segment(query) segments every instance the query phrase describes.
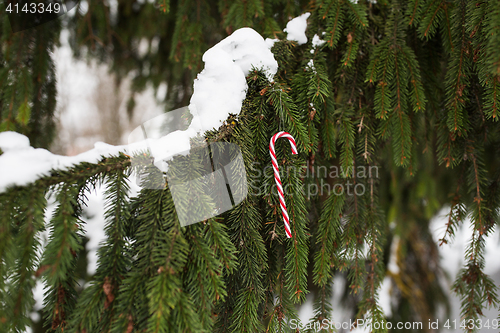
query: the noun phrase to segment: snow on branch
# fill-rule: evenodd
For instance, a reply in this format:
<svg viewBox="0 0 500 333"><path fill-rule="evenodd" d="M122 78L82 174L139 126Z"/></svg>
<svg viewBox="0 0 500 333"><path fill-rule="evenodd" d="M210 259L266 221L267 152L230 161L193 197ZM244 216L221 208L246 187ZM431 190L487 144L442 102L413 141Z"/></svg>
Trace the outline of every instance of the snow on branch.
<svg viewBox="0 0 500 333"><path fill-rule="evenodd" d="M121 152L131 152L150 148L156 151L167 151L167 157L164 153L156 159L168 160L177 154L190 150L190 139L203 134L205 131L220 127L230 114L239 114L247 89L246 77L252 68L261 69L271 82L279 67L270 49L271 45L265 42L262 36L250 28L243 28L236 31L207 51L203 56L205 67L194 82L194 92L191 98L189 108L193 118L189 127L184 131L176 131L156 139L150 139L124 146L114 146L100 142L95 144L95 148L79 155L69 157L53 154L46 149L34 148L30 146L28 137L14 132L6 132L0 133L0 148L3 153L0 157L0 193L12 186L25 186L44 176L48 176L51 170L66 170L82 162L96 163L104 157L117 155ZM155 160L155 165L160 166L160 161Z"/></svg>

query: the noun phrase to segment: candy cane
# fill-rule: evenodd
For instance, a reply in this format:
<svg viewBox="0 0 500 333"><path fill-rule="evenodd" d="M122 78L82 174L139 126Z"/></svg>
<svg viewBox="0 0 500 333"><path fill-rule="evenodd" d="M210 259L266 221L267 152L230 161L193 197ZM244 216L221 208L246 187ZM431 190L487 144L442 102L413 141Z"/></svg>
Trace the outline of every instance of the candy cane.
<svg viewBox="0 0 500 333"><path fill-rule="evenodd" d="M283 188L281 182L277 160L275 152L275 141L279 138L287 138L289 141L291 146L292 154L298 154L295 141L293 137L289 133L281 131L272 136L269 147L274 172L274 176L278 192L279 199L283 217L286 234L287 238L291 238L290 224L284 197Z"/></svg>

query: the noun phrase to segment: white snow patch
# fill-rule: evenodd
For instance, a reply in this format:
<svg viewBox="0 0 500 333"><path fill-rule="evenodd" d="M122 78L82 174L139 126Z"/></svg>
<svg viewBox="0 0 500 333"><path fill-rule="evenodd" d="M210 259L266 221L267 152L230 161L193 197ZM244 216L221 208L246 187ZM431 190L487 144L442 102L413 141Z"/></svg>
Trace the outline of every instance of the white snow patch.
<svg viewBox="0 0 500 333"><path fill-rule="evenodd" d="M396 275L400 273L400 269L397 263L398 253L398 249L400 241L400 237L398 235L394 235L393 239L391 244L389 261L387 267L388 271Z"/></svg>
<svg viewBox="0 0 500 333"><path fill-rule="evenodd" d="M313 36L312 43L313 48L316 48L322 46L325 42L324 40L320 40L322 39L316 34Z"/></svg>
<svg viewBox="0 0 500 333"><path fill-rule="evenodd" d="M316 73L316 69L315 68L313 59L310 59L306 66L311 69L314 73Z"/></svg>
<svg viewBox="0 0 500 333"><path fill-rule="evenodd" d="M265 41L269 48L270 50L274 45L275 43L279 41L279 39L276 39L266 38Z"/></svg>
<svg viewBox="0 0 500 333"><path fill-rule="evenodd" d="M146 38L142 38L138 44L137 48L139 56L142 58L143 57L146 55L149 49L149 42Z"/></svg>
<svg viewBox="0 0 500 333"><path fill-rule="evenodd" d="M38 322L40 321L41 317L39 313L34 311L30 313L30 317L32 321L37 323Z"/></svg>
<svg viewBox="0 0 500 333"><path fill-rule="evenodd" d="M33 295L35 302L34 306L30 315L33 321L37 322L40 319L35 320L39 314L35 311L40 311L43 307L44 295L44 290L46 286L42 279L38 278L36 281L35 287L33 290ZM46 226L52 218L57 206L55 199L55 197L51 192L46 195L47 202L47 206L44 215L44 222ZM45 227L43 231L39 232L36 237L39 239L39 245L37 249L37 258L41 259L49 240L49 228Z"/></svg>
<svg viewBox="0 0 500 333"><path fill-rule="evenodd" d="M88 11L89 5L87 1L81 1L80 4L79 8L80 10L80 15L84 16Z"/></svg>
<svg viewBox="0 0 500 333"><path fill-rule="evenodd" d="M8 150L22 149L30 147L29 139L25 136L16 132L12 132L4 132L0 133L0 149L5 152L10 151Z"/></svg>
<svg viewBox="0 0 500 333"><path fill-rule="evenodd" d="M162 101L164 100L167 94L167 84L163 82L158 86L157 91L156 96L155 96L157 100Z"/></svg>
<svg viewBox="0 0 500 333"><path fill-rule="evenodd" d="M89 240L86 244L86 248L88 252L87 257L88 264L87 267L87 274L91 276L96 273L98 257L97 253L100 243L106 239L104 228L105 224L104 214L105 212L104 188L100 187L91 193L87 193L87 199L88 197L87 206L84 210L86 216L81 219L85 221L85 234Z"/></svg>
<svg viewBox="0 0 500 333"><path fill-rule="evenodd" d="M35 302L33 309L34 311L38 311L42 309L43 309L44 291L45 285L41 279L38 279L36 282L35 287L33 291L33 295Z"/></svg>
<svg viewBox="0 0 500 333"><path fill-rule="evenodd" d="M312 293L308 293L310 294L306 295L306 300L300 307L297 314L298 314L299 321L301 325L308 323L311 318L314 311L314 298Z"/></svg>
<svg viewBox="0 0 500 333"><path fill-rule="evenodd" d="M307 26L307 19L311 13L307 12L291 20L287 23L286 27L283 31L287 33L287 39L297 41L299 45L307 43L308 39L305 33Z"/></svg>
<svg viewBox="0 0 500 333"><path fill-rule="evenodd" d="M48 175L51 169L65 170L78 163L85 162L96 163L104 156L116 154L121 150L123 150L123 146L113 146L102 143L96 143L95 148L91 150L76 156L62 156L53 154L45 149L30 147L28 138L20 134L12 132L4 132L0 134L0 147L4 152L0 157L0 192L5 190L7 187L16 185L23 186L33 182L45 175ZM18 149L11 149L15 147Z"/></svg>
<svg viewBox="0 0 500 333"><path fill-rule="evenodd" d="M391 302L392 286L392 281L390 277L386 276L383 280L380 287L379 294L379 303L382 310L386 318L388 318L392 316Z"/></svg>
<svg viewBox="0 0 500 333"><path fill-rule="evenodd" d="M151 49L151 53L153 53L153 54L158 52L159 45L160 41L160 38L157 36L156 36L151 39L151 46L150 44Z"/></svg>

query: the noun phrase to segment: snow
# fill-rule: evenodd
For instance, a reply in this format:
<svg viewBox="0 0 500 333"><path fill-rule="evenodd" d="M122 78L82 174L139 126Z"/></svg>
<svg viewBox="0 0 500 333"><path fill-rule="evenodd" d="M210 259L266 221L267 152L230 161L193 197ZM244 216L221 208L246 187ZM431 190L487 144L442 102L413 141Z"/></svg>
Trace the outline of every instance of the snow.
<svg viewBox="0 0 500 333"><path fill-rule="evenodd" d="M271 81L278 68L278 65L273 55L270 51L268 45L261 35L251 28L242 28L237 30L231 35L224 39L212 48L207 51L202 58L208 67L213 67L212 62L216 63L216 60L211 56L214 50L220 49L227 53L231 59L243 72L245 76L248 75L252 67L259 68L263 68L267 78Z"/></svg>
<svg viewBox="0 0 500 333"><path fill-rule="evenodd" d="M389 276L385 276L383 280L382 281L379 292L379 303L383 313L384 313L385 317L387 318L392 316L391 301L392 288L393 284L392 280Z"/></svg>
<svg viewBox="0 0 500 333"><path fill-rule="evenodd" d="M349 0L350 2L354 4L358 4L358 0ZM376 4L377 2L377 0L368 0L368 2L370 2L372 4Z"/></svg>
<svg viewBox="0 0 500 333"><path fill-rule="evenodd" d="M311 54L314 54L316 50L324 44L325 44L325 41L320 38L316 33L313 37L312 42L312 48L310 51Z"/></svg>
<svg viewBox="0 0 500 333"><path fill-rule="evenodd" d="M120 147L108 145L100 142L96 143L94 149L76 156L62 156L53 154L45 149L29 147L29 140L26 136L13 132L2 132L0 135L0 149L5 152L0 156L0 192L5 191L7 187L16 185L23 186L31 183L43 176L48 175L51 169L65 170L78 163L85 162L96 163L104 156L118 154Z"/></svg>
<svg viewBox="0 0 500 333"><path fill-rule="evenodd" d="M198 76L194 83L194 92L191 98L189 108L195 117L197 113L199 118L192 122L191 130L202 132L220 127L230 114L239 114L242 103L246 95L247 86L245 77L250 73L252 67L263 69L269 81L273 80L274 75L277 71L278 65L271 52L269 44L257 32L250 28L241 28L220 42L205 53L202 59L205 63L205 68Z"/></svg>
<svg viewBox="0 0 500 333"><path fill-rule="evenodd" d="M377 0L369 0L367 1L373 4L376 4L377 2ZM358 0L348 0L352 3L357 4L358 2Z"/></svg>
<svg viewBox="0 0 500 333"><path fill-rule="evenodd" d="M307 26L307 19L311 13L307 12L289 21L286 26L284 30L287 34L287 39L290 40L297 41L299 45L307 43L308 39L305 33Z"/></svg>
<svg viewBox="0 0 500 333"><path fill-rule="evenodd" d="M85 236L90 240L86 243L87 257L87 274L91 276L96 273L98 257L97 252L102 242L106 241L105 230L104 231L105 223L104 214L106 209L105 202L105 187L102 186L89 193L85 193L88 200L86 202L87 206L83 208L83 215L82 219L85 223ZM140 190L139 186L135 183L129 180L128 183L130 190L128 194L131 197L136 196Z"/></svg>
<svg viewBox="0 0 500 333"><path fill-rule="evenodd" d="M22 186L27 185L48 174L52 169L59 170L65 170L81 162L97 163L103 156L117 155L121 151L131 152L142 150L151 149L155 158L155 164L165 170L164 161L170 159L175 155L190 150L190 139L202 134L208 130L220 127L230 114L239 114L247 90L246 77L252 68L262 69L270 81L279 68L269 46L260 34L250 28L241 28L207 51L203 56L205 67L194 82L194 92L190 102L189 109L194 116L188 129L184 131L176 131L160 138L144 140L132 143L127 146L114 146L99 142L95 144L93 149L75 156L64 156L53 154L45 149L30 147L28 138L20 134L12 132L5 132L0 134L0 147L4 152L0 157L0 192L11 186Z"/></svg>
<svg viewBox="0 0 500 333"><path fill-rule="evenodd" d="M313 36L312 43L313 48L317 48L321 46L325 43L325 41L320 39L320 37L316 34Z"/></svg>
<svg viewBox="0 0 500 333"><path fill-rule="evenodd" d="M38 311L42 309L43 309L44 291L44 286L45 288L43 281L39 278L36 283L35 287L33 291L34 301L35 299L35 304L33 310Z"/></svg>
<svg viewBox="0 0 500 333"><path fill-rule="evenodd" d="M265 41L269 48L270 50L274 45L275 43L279 41L279 39L276 39L266 38Z"/></svg>
<svg viewBox="0 0 500 333"><path fill-rule="evenodd" d="M316 69L315 68L313 59L310 59L307 64L306 66L311 69L314 73L316 73Z"/></svg>
<svg viewBox="0 0 500 333"><path fill-rule="evenodd" d="M41 318L40 314L37 312L31 312L30 315L31 320L34 322L39 322Z"/></svg>
<svg viewBox="0 0 500 333"><path fill-rule="evenodd" d="M98 257L97 253L99 246L106 238L104 229L105 223L104 215L105 211L104 188L98 188L94 191L87 194L87 207L84 208L84 216L82 219L85 223L85 234L89 240L86 244L86 250L88 251L87 258L88 265L87 266L87 274L91 276L96 273Z"/></svg>
<svg viewBox="0 0 500 333"><path fill-rule="evenodd" d="M30 145L29 139L23 135L16 132L3 132L1 133L0 134L0 149L1 149L5 152L11 150L28 148Z"/></svg>
<svg viewBox="0 0 500 333"><path fill-rule="evenodd" d="M387 270L390 275L386 275L382 281L379 291L379 303L382 310L386 318L391 317L392 315L391 302L393 299L393 290L394 283L391 277L392 274L394 276L400 274L400 269L397 262L398 256L398 250L400 242L400 238L399 235L394 235L391 245L390 250L389 258L387 266Z"/></svg>
<svg viewBox="0 0 500 333"><path fill-rule="evenodd" d="M141 58L145 56L148 52L149 48L150 47L149 42L146 38L142 38L139 43L138 42L137 48L139 55Z"/></svg>

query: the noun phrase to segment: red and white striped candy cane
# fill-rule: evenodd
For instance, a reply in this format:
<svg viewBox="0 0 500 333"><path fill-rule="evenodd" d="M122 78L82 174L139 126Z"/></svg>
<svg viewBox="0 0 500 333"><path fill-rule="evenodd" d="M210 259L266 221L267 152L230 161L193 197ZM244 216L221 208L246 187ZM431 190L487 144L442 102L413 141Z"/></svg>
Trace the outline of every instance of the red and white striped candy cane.
<svg viewBox="0 0 500 333"><path fill-rule="evenodd" d="M284 193L279 173L279 170L275 150L275 141L279 138L286 138L290 141L291 149L293 154L298 154L295 141L293 137L289 133L281 131L272 136L269 147L274 172L274 176L278 192L279 199L283 217L286 234L288 239L292 237L291 233L290 224L284 197Z"/></svg>

